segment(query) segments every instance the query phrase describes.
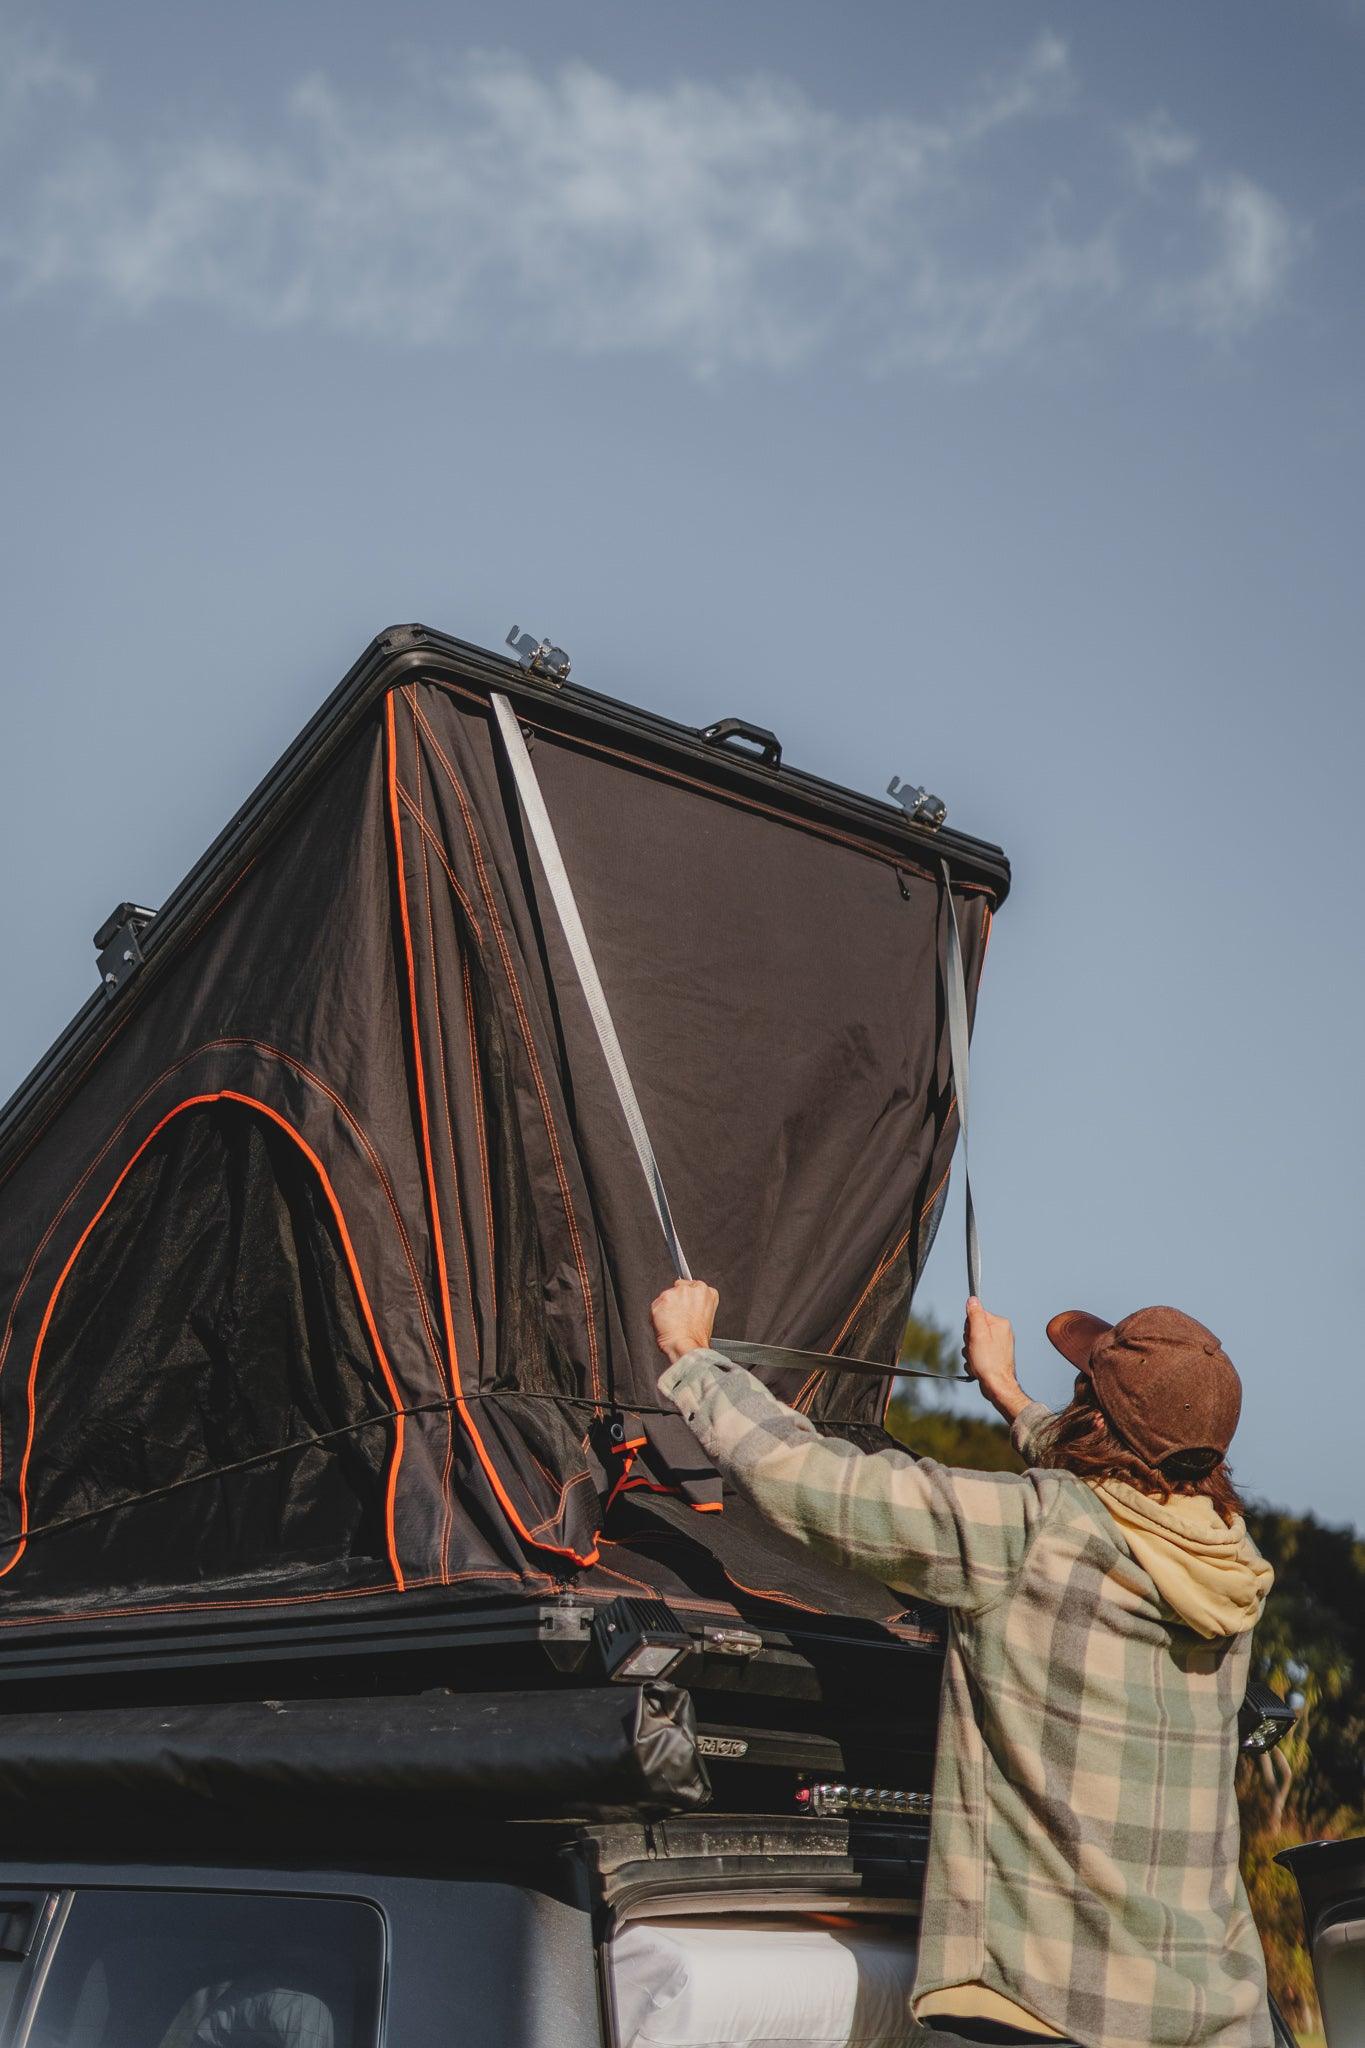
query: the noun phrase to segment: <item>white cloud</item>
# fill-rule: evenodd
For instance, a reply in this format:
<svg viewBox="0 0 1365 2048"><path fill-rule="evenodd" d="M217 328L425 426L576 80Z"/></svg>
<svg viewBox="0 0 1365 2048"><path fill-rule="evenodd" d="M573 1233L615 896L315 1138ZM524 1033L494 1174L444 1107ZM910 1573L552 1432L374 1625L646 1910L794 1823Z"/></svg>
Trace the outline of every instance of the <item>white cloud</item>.
<svg viewBox="0 0 1365 2048"><path fill-rule="evenodd" d="M1062 111L1074 96L1075 80L1067 46L1060 37L1046 31L1037 38L1019 63L988 78L970 99L957 125L963 139L973 141L1020 120Z"/></svg>
<svg viewBox="0 0 1365 2048"><path fill-rule="evenodd" d="M1184 167L1192 161L1198 150L1197 140L1177 128L1166 113L1158 111L1140 120L1123 124L1119 136L1133 176L1140 187L1146 189L1163 173Z"/></svg>
<svg viewBox="0 0 1365 2048"><path fill-rule="evenodd" d="M1112 239L1105 232L1083 241L1069 241L1040 226L1016 254L970 275L926 263L911 282L903 315L881 353L879 367L930 369L957 376L974 375L1026 353L1039 342L1051 321L1075 320L1089 308L1113 299L1122 287L1122 266Z"/></svg>
<svg viewBox="0 0 1365 2048"><path fill-rule="evenodd" d="M311 325L411 346L455 346L479 338L593 354L655 353L702 375L734 366L784 370L831 351L870 367L977 374L1045 347L1050 330L1069 330L1117 305L1213 333L1247 326L1275 303L1297 243L1283 208L1244 178L1192 180L1193 144L1160 115L1123 127L1086 110L1065 44L1047 34L952 105L927 115L839 111L774 78L639 87L580 62L546 72L515 56L477 56L426 72L404 96L349 96L322 75L296 85L271 136L189 133L135 145L55 130L35 175L19 180L0 234L0 278L17 298L66 287L140 318L169 303L194 305L259 328ZM1156 211L1174 204L1187 222L1202 204L1217 236L1213 257L1188 255L1184 272L1152 267ZM30 60L25 102L48 92L88 98L84 76L52 50ZM1109 148L1109 172L1060 184L1057 167L1094 154L1097 129Z"/></svg>
<svg viewBox="0 0 1365 2048"><path fill-rule="evenodd" d="M1290 271L1307 238L1280 202L1249 178L1233 175L1202 182L1198 204L1212 236L1212 253L1203 270L1187 280L1162 287L1157 308L1163 317L1179 324L1191 324L1208 335L1227 336L1246 330L1264 317L1282 298Z"/></svg>
<svg viewBox="0 0 1365 2048"><path fill-rule="evenodd" d="M71 61L54 40L39 35L25 25L0 19L0 145L17 140L46 103L64 100L86 103L93 97L94 79L87 70Z"/></svg>

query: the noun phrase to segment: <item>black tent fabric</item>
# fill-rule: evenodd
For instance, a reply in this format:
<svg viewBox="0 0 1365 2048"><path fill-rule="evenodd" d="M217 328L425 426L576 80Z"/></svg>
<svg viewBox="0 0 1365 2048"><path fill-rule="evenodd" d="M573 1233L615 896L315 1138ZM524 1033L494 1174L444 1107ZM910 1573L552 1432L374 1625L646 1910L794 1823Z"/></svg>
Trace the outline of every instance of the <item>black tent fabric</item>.
<svg viewBox="0 0 1365 2048"><path fill-rule="evenodd" d="M120 992L85 1052L67 1058L6 1158L0 1202L0 1623L337 1599L433 1586L465 1599L502 1591L665 1589L683 1604L719 1573L728 1596L891 1615L896 1600L818 1573L735 1509L679 1418L658 1399L648 1302L674 1276L499 743L488 697L497 662L401 666L378 685L249 854L220 857L146 985ZM940 1212L956 1130L944 1011L945 889L937 847L884 813L868 828L782 771L729 773L647 722L630 726L520 680L517 707L691 1260L719 1288L729 1337L890 1360ZM886 1385L818 1371L773 1377L780 1392L834 1428L876 1428ZM950 861L972 999L1005 870Z"/></svg>

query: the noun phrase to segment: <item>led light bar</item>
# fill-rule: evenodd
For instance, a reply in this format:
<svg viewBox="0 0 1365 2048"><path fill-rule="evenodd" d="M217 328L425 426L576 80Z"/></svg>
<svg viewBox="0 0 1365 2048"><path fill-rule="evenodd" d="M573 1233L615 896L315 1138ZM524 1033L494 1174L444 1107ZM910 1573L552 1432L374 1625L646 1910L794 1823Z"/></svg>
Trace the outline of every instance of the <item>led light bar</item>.
<svg viewBox="0 0 1365 2048"><path fill-rule="evenodd" d="M801 1785L795 1796L797 1808L804 1813L820 1817L872 1814L896 1818L923 1817L931 1811L931 1795L927 1792L880 1787L863 1787L829 1782Z"/></svg>

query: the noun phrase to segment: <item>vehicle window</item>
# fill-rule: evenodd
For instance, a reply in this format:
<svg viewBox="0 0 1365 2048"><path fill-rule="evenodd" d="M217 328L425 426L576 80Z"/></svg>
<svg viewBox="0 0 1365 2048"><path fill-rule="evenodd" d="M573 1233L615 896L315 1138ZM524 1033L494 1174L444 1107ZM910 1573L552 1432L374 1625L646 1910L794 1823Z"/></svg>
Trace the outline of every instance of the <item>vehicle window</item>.
<svg viewBox="0 0 1365 2048"><path fill-rule="evenodd" d="M56 1902L55 1896L41 1892L27 1893L0 1892L0 2035L16 2002L20 2002L30 1974L32 1953L39 1944Z"/></svg>
<svg viewBox="0 0 1365 2048"><path fill-rule="evenodd" d="M92 1891L76 1893L23 2041L23 2048L370 2048L377 2038L384 1949L383 1922L375 1909L358 1902L244 1894Z"/></svg>

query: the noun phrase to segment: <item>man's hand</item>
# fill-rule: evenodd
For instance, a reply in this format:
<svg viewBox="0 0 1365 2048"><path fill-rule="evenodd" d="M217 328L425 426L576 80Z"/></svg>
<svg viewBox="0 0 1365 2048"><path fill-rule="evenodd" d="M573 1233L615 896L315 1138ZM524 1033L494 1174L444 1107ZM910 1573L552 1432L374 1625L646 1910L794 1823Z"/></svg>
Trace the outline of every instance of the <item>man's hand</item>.
<svg viewBox="0 0 1365 2048"><path fill-rule="evenodd" d="M651 1313L655 1334L660 1348L670 1362L675 1362L692 1350L708 1348L720 1299L716 1290L703 1282L678 1280L652 1303Z"/></svg>
<svg viewBox="0 0 1365 2048"><path fill-rule="evenodd" d="M990 1314L974 1296L967 1304L962 1355L968 1371L977 1382L985 1396L1010 1424L1030 1401L1016 1378L1014 1332L1008 1319Z"/></svg>

